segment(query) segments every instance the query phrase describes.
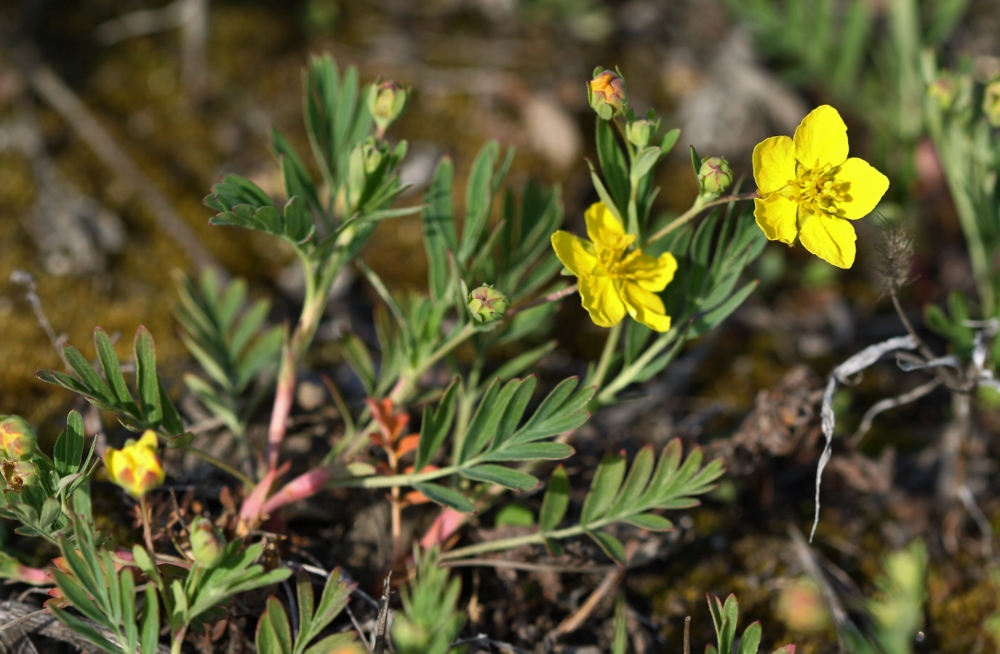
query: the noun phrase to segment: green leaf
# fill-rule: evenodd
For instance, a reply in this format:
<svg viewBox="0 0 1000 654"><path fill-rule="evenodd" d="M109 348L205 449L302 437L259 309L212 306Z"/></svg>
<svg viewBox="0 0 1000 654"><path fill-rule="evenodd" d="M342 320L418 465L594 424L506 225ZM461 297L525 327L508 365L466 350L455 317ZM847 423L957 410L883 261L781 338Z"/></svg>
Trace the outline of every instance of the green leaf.
<svg viewBox="0 0 1000 654"><path fill-rule="evenodd" d="M366 651L361 649L352 649L348 650L347 647L355 641L355 633L347 632L345 633L335 634L328 636L306 650L304 654L339 654L342 652L361 652Z"/></svg>
<svg viewBox="0 0 1000 654"><path fill-rule="evenodd" d="M561 460L571 456L576 452L573 448L565 443L549 442L538 442L506 447L501 450L483 455L481 461L524 461L547 460Z"/></svg>
<svg viewBox="0 0 1000 654"><path fill-rule="evenodd" d="M760 623L756 621L747 627L740 640L737 654L757 654L762 636L762 628Z"/></svg>
<svg viewBox="0 0 1000 654"><path fill-rule="evenodd" d="M163 415L156 370L154 341L146 327L140 325L137 331L135 339L135 350L141 417L151 426L157 426L161 422Z"/></svg>
<svg viewBox="0 0 1000 654"><path fill-rule="evenodd" d="M67 361L80 378L84 386L88 390L87 394L106 404L114 405L115 399L110 389L79 351L71 345L64 345L63 354Z"/></svg>
<svg viewBox="0 0 1000 654"><path fill-rule="evenodd" d="M53 452L53 458L56 471L63 475L79 472L80 468L84 446L83 418L77 410L71 410L67 417L67 428L58 436Z"/></svg>
<svg viewBox="0 0 1000 654"><path fill-rule="evenodd" d="M477 481L497 484L516 491L526 491L533 490L541 485L539 480L530 474L499 465L486 464L464 469L459 471L463 477Z"/></svg>
<svg viewBox="0 0 1000 654"><path fill-rule="evenodd" d="M599 164L610 192L611 203L604 201L609 208L616 207L613 211L617 214L619 209L625 207L629 199L628 169L621 147L609 122L601 120L597 122L596 138Z"/></svg>
<svg viewBox="0 0 1000 654"><path fill-rule="evenodd" d="M340 613L346 607L354 586L341 579L340 569L336 568L330 573L318 607L308 630L300 626L300 635L296 647L296 652L301 652L304 646L321 633Z"/></svg>
<svg viewBox="0 0 1000 654"><path fill-rule="evenodd" d="M539 526L542 533L554 530L564 518L569 505L570 484L564 466L560 464L553 472L549 480L548 488L543 499L539 514Z"/></svg>
<svg viewBox="0 0 1000 654"><path fill-rule="evenodd" d="M723 303L702 315L696 319L690 332L689 338L694 338L716 327L743 303L756 288L759 284L759 280L755 280L748 283L732 295Z"/></svg>
<svg viewBox="0 0 1000 654"><path fill-rule="evenodd" d="M653 449L652 445L646 445L640 449L634 460L628 475L614 501L608 509L609 515L615 515L621 513L632 513L636 507L643 493L646 489L652 473L654 461Z"/></svg>
<svg viewBox="0 0 1000 654"><path fill-rule="evenodd" d="M154 584L147 583L145 591L145 600L140 625L140 644L141 652L156 652L159 639L160 624L158 595Z"/></svg>
<svg viewBox="0 0 1000 654"><path fill-rule="evenodd" d="M592 184L600 199L616 218L621 222L624 228L624 221L620 210L617 205L615 200L605 187L597 173L592 163L588 160L587 162L590 169Z"/></svg>
<svg viewBox="0 0 1000 654"><path fill-rule="evenodd" d="M662 532L671 531L674 527L671 521L656 514L647 513L627 517L623 521L634 526L652 531Z"/></svg>
<svg viewBox="0 0 1000 654"><path fill-rule="evenodd" d="M95 347L107 380L110 386L113 395L119 406L133 413L137 413L137 408L127 387L121 371L120 364L111 341L105 331L99 327L94 330Z"/></svg>
<svg viewBox="0 0 1000 654"><path fill-rule="evenodd" d="M312 624L315 607L314 602L314 596L311 578L307 572L301 569L296 572L296 592L298 616L298 633L294 650L298 653L311 638L311 634L314 628ZM315 631L322 631L322 626Z"/></svg>
<svg viewBox="0 0 1000 654"><path fill-rule="evenodd" d="M481 235L488 220L492 203L493 186L492 181L494 168L499 154L499 144L495 141L490 141L482 147L473 164L467 183L465 211L465 221L458 256L459 263L464 266L478 247Z"/></svg>
<svg viewBox="0 0 1000 654"><path fill-rule="evenodd" d="M90 597L81 585L74 578L58 569L52 569L53 578L66 599L71 602L73 606L89 619L103 626L111 627L105 613Z"/></svg>
<svg viewBox="0 0 1000 654"><path fill-rule="evenodd" d="M284 654L291 654L292 650L292 634L286 611L279 600L273 595L267 598L266 607L266 613L277 640L279 649L275 651Z"/></svg>
<svg viewBox="0 0 1000 654"><path fill-rule="evenodd" d="M574 429L585 422L589 417L587 406L596 390L592 387L585 387L575 390L580 379L572 377L564 380L554 388L528 420L511 439L512 443L520 444L539 440Z"/></svg>
<svg viewBox="0 0 1000 654"><path fill-rule="evenodd" d="M557 344L556 341L548 341L540 346L526 351L509 360L497 369L494 374L497 379L505 381L536 365L539 361L556 348Z"/></svg>
<svg viewBox="0 0 1000 654"><path fill-rule="evenodd" d="M537 377L533 375L519 381L510 401L506 405L493 437L489 451L495 451L501 448L508 439L515 431L523 416L537 383Z"/></svg>
<svg viewBox="0 0 1000 654"><path fill-rule="evenodd" d="M341 340L344 358L361 382L368 396L373 396L376 382L376 375L374 363L364 342L357 336L351 333L346 333Z"/></svg>
<svg viewBox="0 0 1000 654"><path fill-rule="evenodd" d="M530 527L534 525L534 515L532 510L520 504L506 504L497 513L493 523L495 527L511 526L522 527Z"/></svg>
<svg viewBox="0 0 1000 654"><path fill-rule="evenodd" d="M637 186L642 179L646 177L661 158L661 150L657 147L654 146L645 148L639 152L633 160L630 175L630 181L633 186Z"/></svg>
<svg viewBox="0 0 1000 654"><path fill-rule="evenodd" d="M103 651L112 654L122 654L124 650L107 639L96 629L88 623L65 610L55 607L51 607L47 609L71 630L95 645Z"/></svg>
<svg viewBox="0 0 1000 654"><path fill-rule="evenodd" d="M614 500L621 486L624 476L626 463L623 454L608 454L603 459L596 472L592 481L590 490L585 498L581 513L580 524L587 525L604 516Z"/></svg>
<svg viewBox="0 0 1000 654"><path fill-rule="evenodd" d="M428 405L425 404L417 450L417 456L414 471L418 472L426 466L441 448L450 431L454 420L457 395L461 386L460 378L456 376L445 392L436 411Z"/></svg>
<svg viewBox="0 0 1000 654"><path fill-rule="evenodd" d="M520 380L513 380L509 382L500 391L500 381L495 377L484 394L467 428L457 463L465 462L482 451L490 441L496 429L508 403L520 384Z"/></svg>
<svg viewBox="0 0 1000 654"><path fill-rule="evenodd" d="M615 629L612 650L612 654L627 654L628 636L628 629L626 613L626 606L624 598L620 596L616 599L615 612Z"/></svg>
<svg viewBox="0 0 1000 654"><path fill-rule="evenodd" d="M667 132L663 137L659 146L663 156L669 153L677 142L680 132L678 127Z"/></svg>
<svg viewBox="0 0 1000 654"><path fill-rule="evenodd" d="M414 484L414 488L436 503L452 508L463 513L475 513L475 507L465 496L458 492L435 483L427 482L423 482Z"/></svg>
<svg viewBox="0 0 1000 654"><path fill-rule="evenodd" d="M701 164L701 158L698 154L694 146L692 144L690 147L690 153L694 174L697 176L700 170Z"/></svg>
<svg viewBox="0 0 1000 654"><path fill-rule="evenodd" d="M586 531L587 535L591 537L601 548L605 554L619 565L624 567L627 563L627 559L624 546L618 538L604 531L596 530L598 531Z"/></svg>
<svg viewBox="0 0 1000 654"><path fill-rule="evenodd" d="M276 654L282 654L281 643L276 633L270 613L265 613L259 620L255 637L255 645L258 652L272 652Z"/></svg>
<svg viewBox="0 0 1000 654"><path fill-rule="evenodd" d="M423 213L424 241L427 254L428 268L428 283L432 298L436 301L443 301L448 290L448 267L449 253L456 253L458 249L455 222L452 203L453 173L453 164L450 158L446 156L439 163L425 196L426 207Z"/></svg>

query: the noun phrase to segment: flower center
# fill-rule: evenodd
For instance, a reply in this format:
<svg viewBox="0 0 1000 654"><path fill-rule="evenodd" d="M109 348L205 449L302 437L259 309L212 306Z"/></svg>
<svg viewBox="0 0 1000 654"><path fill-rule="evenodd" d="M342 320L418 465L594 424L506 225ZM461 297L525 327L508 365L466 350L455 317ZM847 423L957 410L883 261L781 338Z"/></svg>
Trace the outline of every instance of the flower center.
<svg viewBox="0 0 1000 654"><path fill-rule="evenodd" d="M635 235L623 234L614 237L602 243L597 244L597 256L600 267L604 269L608 277L619 279L626 279L634 276L629 270L631 262L641 255L641 250L627 251L635 239Z"/></svg>
<svg viewBox="0 0 1000 654"><path fill-rule="evenodd" d="M845 201L849 187L849 182L836 180L835 176L840 167L827 165L826 167L809 170L797 164L797 179L790 180L785 188L781 190L781 195L795 202L808 212L815 213L823 213L833 216L837 216L843 213L837 206L840 202Z"/></svg>

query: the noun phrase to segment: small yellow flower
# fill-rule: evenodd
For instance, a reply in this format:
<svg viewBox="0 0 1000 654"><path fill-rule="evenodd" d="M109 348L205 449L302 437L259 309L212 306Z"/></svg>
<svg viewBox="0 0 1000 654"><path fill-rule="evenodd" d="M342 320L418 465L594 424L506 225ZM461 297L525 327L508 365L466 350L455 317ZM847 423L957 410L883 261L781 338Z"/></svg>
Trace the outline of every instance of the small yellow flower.
<svg viewBox="0 0 1000 654"><path fill-rule="evenodd" d="M112 482L120 486L137 498L164 483L165 474L161 462L157 454L158 439L153 431L147 429L137 443L130 439L121 450L110 448L106 451L104 458L105 466Z"/></svg>
<svg viewBox="0 0 1000 654"><path fill-rule="evenodd" d="M754 217L768 239L791 244L798 238L806 249L820 258L840 268L851 268L856 256L856 232L849 221L863 218L875 208L890 184L886 176L860 158L848 158L847 127L835 108L823 104L803 119L792 138L781 136L768 138L757 145L753 153L753 172L761 199L755 199Z"/></svg>
<svg viewBox="0 0 1000 654"><path fill-rule="evenodd" d="M595 203L585 213L587 233L592 243L561 230L554 233L551 240L557 257L571 273L579 278L579 289L583 306L589 313L594 323L602 327L611 327L619 323L627 313L632 318L658 332L670 330L671 320L665 313L665 307L658 294L672 280L678 264L672 254L664 253L657 258L644 254L638 249L628 251L635 239L634 235L626 234L621 224L603 203Z"/></svg>

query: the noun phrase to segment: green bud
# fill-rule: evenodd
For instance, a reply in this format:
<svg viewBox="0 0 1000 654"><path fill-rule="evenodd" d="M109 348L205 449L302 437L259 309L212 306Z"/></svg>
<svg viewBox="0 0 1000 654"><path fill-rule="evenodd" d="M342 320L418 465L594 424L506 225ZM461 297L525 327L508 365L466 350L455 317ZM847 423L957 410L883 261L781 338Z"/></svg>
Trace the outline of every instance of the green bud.
<svg viewBox="0 0 1000 654"><path fill-rule="evenodd" d="M732 172L727 160L721 157L703 158L697 177L703 195L717 196L726 190L732 182L733 177Z"/></svg>
<svg viewBox="0 0 1000 654"><path fill-rule="evenodd" d="M617 115L624 115L628 105L625 81L621 76L613 72L604 70L599 67L595 70L593 79L588 83L588 102L602 120L608 120Z"/></svg>
<svg viewBox="0 0 1000 654"><path fill-rule="evenodd" d="M5 481L8 489L19 493L23 488L32 486L37 482L38 476L38 470L36 465L30 461L19 461L4 459L0 465L0 473Z"/></svg>
<svg viewBox="0 0 1000 654"><path fill-rule="evenodd" d="M1000 75L993 78L991 82L985 87L982 108L988 121L993 127L1000 127Z"/></svg>
<svg viewBox="0 0 1000 654"><path fill-rule="evenodd" d="M0 452L5 458L19 461L29 459L36 451L37 437L32 427L21 417L13 415L5 418L0 424Z"/></svg>
<svg viewBox="0 0 1000 654"><path fill-rule="evenodd" d="M364 192L370 176L378 169L382 162L383 154L380 145L370 137L362 143L356 146L350 156L348 168L347 199L352 210L356 208Z"/></svg>
<svg viewBox="0 0 1000 654"><path fill-rule="evenodd" d="M472 291L469 295L467 305L472 316L477 321L483 323L492 323L501 320L509 305L509 300L503 293L484 283L482 286Z"/></svg>
<svg viewBox="0 0 1000 654"><path fill-rule="evenodd" d="M400 87L390 80L370 85L367 100L368 108L376 124L379 136L383 136L386 130L402 113L408 100L409 90Z"/></svg>
<svg viewBox="0 0 1000 654"><path fill-rule="evenodd" d="M654 121L647 119L636 119L626 125L626 136L630 143L641 149L647 147L651 139L655 134L658 128L658 121Z"/></svg>
<svg viewBox="0 0 1000 654"><path fill-rule="evenodd" d="M210 520L199 516L190 524L190 543L194 560L201 566L207 569L212 568L219 563L225 551L227 544L225 539Z"/></svg>

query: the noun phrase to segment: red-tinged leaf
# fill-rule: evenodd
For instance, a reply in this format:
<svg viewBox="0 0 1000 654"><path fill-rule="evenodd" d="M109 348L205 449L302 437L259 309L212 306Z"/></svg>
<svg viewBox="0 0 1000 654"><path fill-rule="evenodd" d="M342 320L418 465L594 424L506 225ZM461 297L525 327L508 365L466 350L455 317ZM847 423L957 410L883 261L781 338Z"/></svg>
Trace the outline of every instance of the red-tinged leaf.
<svg viewBox="0 0 1000 654"><path fill-rule="evenodd" d="M276 493L264 502L261 512L265 514L270 514L284 505L310 497L323 490L327 481L333 477L334 469L328 466L324 466L306 472L286 484Z"/></svg>

